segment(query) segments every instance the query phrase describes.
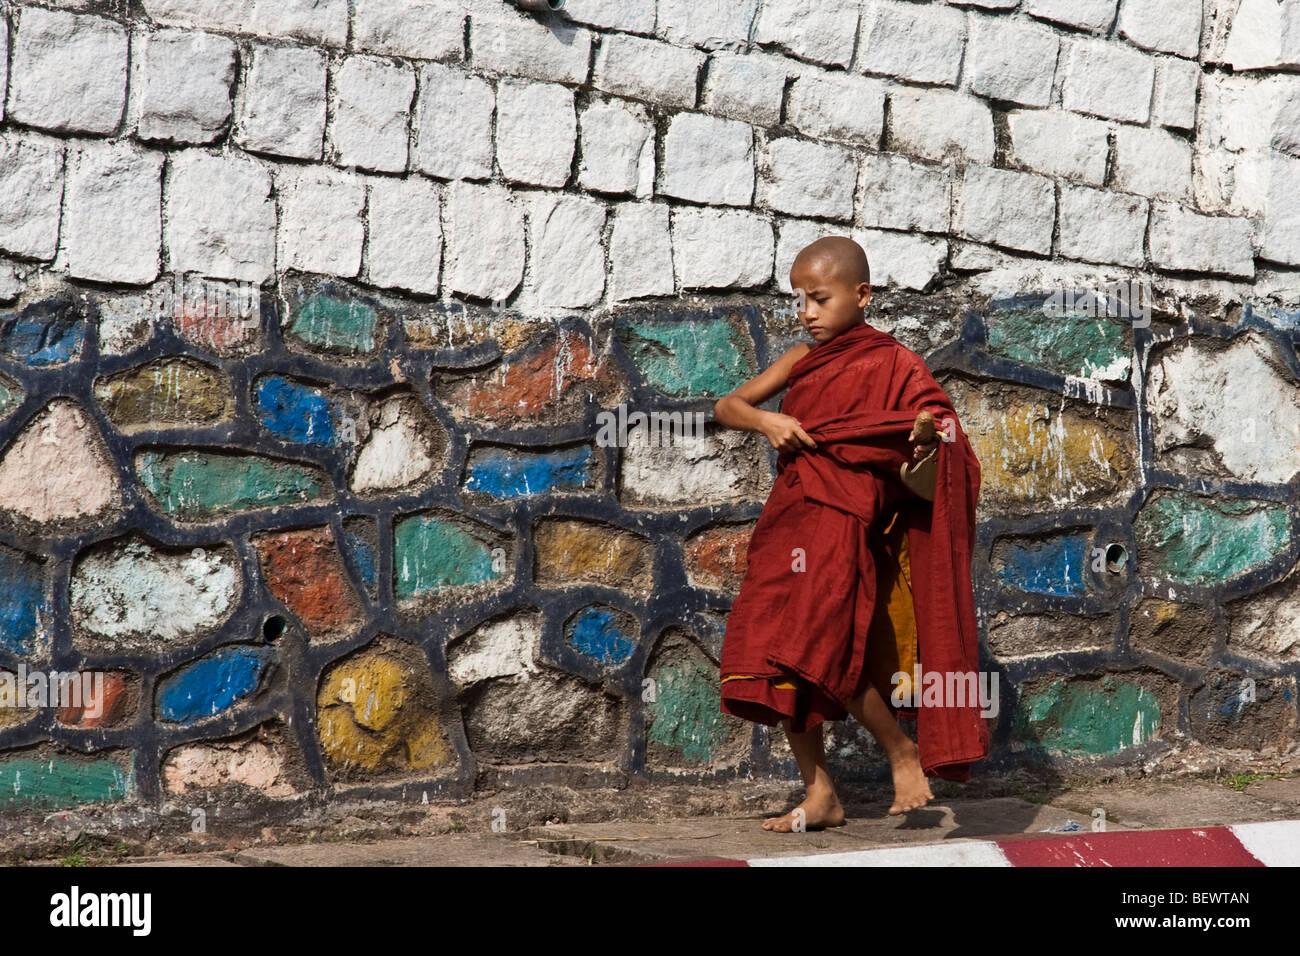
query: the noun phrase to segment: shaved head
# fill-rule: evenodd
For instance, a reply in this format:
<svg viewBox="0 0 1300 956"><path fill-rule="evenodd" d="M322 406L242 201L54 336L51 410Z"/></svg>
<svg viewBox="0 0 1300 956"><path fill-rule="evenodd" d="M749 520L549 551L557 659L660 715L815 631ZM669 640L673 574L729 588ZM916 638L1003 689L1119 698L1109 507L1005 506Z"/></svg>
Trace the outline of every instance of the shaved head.
<svg viewBox="0 0 1300 956"><path fill-rule="evenodd" d="M802 266L820 265L830 274L846 284L853 285L864 282L870 284L870 271L866 253L858 243L846 236L826 236L816 240L802 249L795 258L790 271Z"/></svg>

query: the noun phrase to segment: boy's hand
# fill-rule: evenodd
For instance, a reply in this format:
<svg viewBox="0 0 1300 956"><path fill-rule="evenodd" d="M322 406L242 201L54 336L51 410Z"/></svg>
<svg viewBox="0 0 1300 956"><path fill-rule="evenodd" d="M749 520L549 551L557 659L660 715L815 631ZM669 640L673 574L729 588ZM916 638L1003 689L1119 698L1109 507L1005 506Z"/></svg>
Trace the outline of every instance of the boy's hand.
<svg viewBox="0 0 1300 956"><path fill-rule="evenodd" d="M926 410L917 414L911 433L907 437L913 448L912 461L918 462L925 458L938 446L939 440L936 433L934 420L932 414Z"/></svg>
<svg viewBox="0 0 1300 956"><path fill-rule="evenodd" d="M774 448L780 452L793 452L801 450L805 447L816 449L816 442L802 430L799 421L791 416L778 413L772 413L765 419L761 430Z"/></svg>

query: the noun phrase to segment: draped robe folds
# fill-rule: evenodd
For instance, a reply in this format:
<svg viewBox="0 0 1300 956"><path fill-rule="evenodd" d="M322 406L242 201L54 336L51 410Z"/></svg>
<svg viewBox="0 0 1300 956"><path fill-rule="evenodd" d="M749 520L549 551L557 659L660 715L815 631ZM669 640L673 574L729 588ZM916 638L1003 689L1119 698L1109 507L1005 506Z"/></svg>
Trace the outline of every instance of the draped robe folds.
<svg viewBox="0 0 1300 956"><path fill-rule="evenodd" d="M722 711L772 726L783 717L794 717L795 731L807 730L826 719L845 719L847 704L866 689L869 632L876 605L881 533L891 518L905 527L919 665L923 675L942 674L944 687L956 684L949 674L967 674L966 687L978 687L978 636L970 569L981 468L950 401L921 358L891 336L864 322L813 348L792 366L781 411L796 418L818 447L779 455L777 479L751 537L746 575L729 617L721 657ZM934 704L914 685L914 700L892 705L894 716L915 716L920 761L925 775L957 781L969 780L970 763L988 756L989 734L977 693ZM899 479L899 465L912 460L908 436L919 411L931 411L940 435L935 499L932 504L908 491ZM772 710L773 687L800 687L800 714ZM893 688L877 688L888 703Z"/></svg>

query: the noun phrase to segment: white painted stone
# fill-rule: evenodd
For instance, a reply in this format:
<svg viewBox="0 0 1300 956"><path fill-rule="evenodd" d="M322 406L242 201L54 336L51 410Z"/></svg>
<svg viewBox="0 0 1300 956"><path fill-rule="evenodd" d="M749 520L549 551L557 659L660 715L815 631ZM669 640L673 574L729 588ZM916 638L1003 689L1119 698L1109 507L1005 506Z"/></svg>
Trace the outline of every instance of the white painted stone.
<svg viewBox="0 0 1300 956"><path fill-rule="evenodd" d="M270 174L263 165L249 158L190 150L174 154L168 161L164 238L169 266L176 272L197 272L208 277L264 282L275 274L276 214Z"/></svg>
<svg viewBox="0 0 1300 956"><path fill-rule="evenodd" d="M172 283L165 279L149 291L142 293L106 297L99 302L98 343L102 355L122 355L146 344L152 336L157 318L164 312L163 297L172 291Z"/></svg>
<svg viewBox="0 0 1300 956"><path fill-rule="evenodd" d="M451 291L482 298L505 299L517 288L523 276L525 261L524 216L509 190L499 185L474 185L455 181L448 187L444 209L445 273L444 284Z"/></svg>
<svg viewBox="0 0 1300 956"><path fill-rule="evenodd" d="M496 14L471 15L470 48L474 68L496 73L571 84L580 84L586 81L592 40L591 32L556 18L543 22L504 7Z"/></svg>
<svg viewBox="0 0 1300 956"><path fill-rule="evenodd" d="M1199 50L1202 15L1202 0L1161 0L1157 3L1150 0L1121 0L1117 32L1135 45L1145 49L1176 54L1185 57L1196 57Z"/></svg>
<svg viewBox="0 0 1300 956"><path fill-rule="evenodd" d="M1017 6L1020 0L947 0L949 5L957 7L968 7L1000 11L1010 10Z"/></svg>
<svg viewBox="0 0 1300 956"><path fill-rule="evenodd" d="M748 288L764 285L772 278L774 238L771 222L757 215L746 211L706 208L676 208L672 214L673 259L682 288Z"/></svg>
<svg viewBox="0 0 1300 956"><path fill-rule="evenodd" d="M745 432L730 429L704 437L665 444L650 441L648 425L628 429L628 442L622 456L622 490L633 505L675 507L696 507L748 497L747 487L756 468L765 468L747 446Z"/></svg>
<svg viewBox="0 0 1300 956"><path fill-rule="evenodd" d="M111 640L142 638L171 646L214 631L226 622L237 605L242 586L238 560L231 548L197 548L179 553L153 547L139 537L132 536L106 549L92 552L78 562L71 577L70 594L72 617L78 631Z"/></svg>
<svg viewBox="0 0 1300 956"><path fill-rule="evenodd" d="M802 59L830 66L848 67L852 59L859 18L859 0L784 0L780 3L764 2L756 21L754 38L756 43L777 45Z"/></svg>
<svg viewBox="0 0 1300 956"><path fill-rule="evenodd" d="M1145 398L1157 453L1168 456L1176 471L1187 473L1197 457L1208 455L1211 461L1217 460L1236 480L1282 484L1292 479L1300 468L1300 391L1288 377L1277 372L1282 364L1274 348L1255 331L1234 339L1225 349L1208 349L1196 340L1184 340L1162 351L1149 369ZM1197 451L1190 460L1177 450L1201 445L1208 438L1211 448Z"/></svg>
<svg viewBox="0 0 1300 956"><path fill-rule="evenodd" d="M1161 58L1157 63L1151 117L1152 122L1172 129L1191 130L1195 126L1197 89L1201 73L1200 67L1196 62L1170 58Z"/></svg>
<svg viewBox="0 0 1300 956"><path fill-rule="evenodd" d="M437 293L440 285L440 268L443 238L441 219L441 200L437 185L419 176L403 179L373 178L369 185L367 262L370 281L376 285L432 295Z"/></svg>
<svg viewBox="0 0 1300 956"><path fill-rule="evenodd" d="M902 156L869 152L862 157L859 178L859 207L856 222L865 227L913 230L925 232L947 232L950 224L952 168L914 162Z"/></svg>
<svg viewBox="0 0 1300 956"><path fill-rule="evenodd" d="M457 0L354 0L352 47L356 49L378 54L429 60L461 59L463 55L465 10Z"/></svg>
<svg viewBox="0 0 1300 956"><path fill-rule="evenodd" d="M1063 72L1062 104L1065 108L1102 117L1144 124L1149 120L1154 81L1154 58L1117 43L1100 40L1074 39L1062 55Z"/></svg>
<svg viewBox="0 0 1300 956"><path fill-rule="evenodd" d="M1060 110L1012 110L1007 115L1011 144L1008 157L1011 162L1037 172L1097 185L1104 183L1109 146L1108 134L1113 125L1103 121Z"/></svg>
<svg viewBox="0 0 1300 956"><path fill-rule="evenodd" d="M984 101L966 94L947 90L898 88L891 92L891 134L896 150L932 160L963 159L978 163L992 164L995 148L995 138L991 111Z"/></svg>
<svg viewBox="0 0 1300 956"><path fill-rule="evenodd" d="M335 160L338 164L376 172L405 172L407 168L409 139L409 116L415 89L415 73L410 66L372 57L350 56L334 72L335 110L329 133Z"/></svg>
<svg viewBox="0 0 1300 956"><path fill-rule="evenodd" d="M304 159L320 159L326 119L326 61L323 52L310 48L275 47L258 44L253 46L251 61L236 98L234 140L246 150Z"/></svg>
<svg viewBox="0 0 1300 956"><path fill-rule="evenodd" d="M279 201L278 264L280 270L292 270L354 278L359 273L365 232L362 217L365 204L365 185L357 175L322 167L279 167L276 177Z"/></svg>
<svg viewBox="0 0 1300 956"><path fill-rule="evenodd" d="M789 293L794 292L788 277L795 258L800 251L815 240L834 233L834 228L818 221L795 219L779 219L777 227L777 237L775 261L775 273L778 286L783 291Z"/></svg>
<svg viewBox="0 0 1300 956"><path fill-rule="evenodd" d="M1144 263L1144 239L1148 222L1149 202L1141 197L1070 184L1061 183L1058 253L1063 257L1085 261L1138 267Z"/></svg>
<svg viewBox="0 0 1300 956"><path fill-rule="evenodd" d="M952 229L955 234L981 242L1019 250L1044 254L1050 253L1055 213L1055 198L1052 180L1038 175L969 164L957 191Z"/></svg>
<svg viewBox="0 0 1300 956"><path fill-rule="evenodd" d="M346 42L348 27L348 0L143 0L143 6L150 19L160 24L232 32L265 37L292 39L341 47Z"/></svg>
<svg viewBox="0 0 1300 956"><path fill-rule="evenodd" d="M211 34L165 29L150 33L136 32L132 38L130 121L139 139L174 143L205 144L219 138L232 117L232 86L235 76L236 46L229 38Z"/></svg>
<svg viewBox="0 0 1300 956"><path fill-rule="evenodd" d="M1230 634L1227 647L1236 653L1254 653L1270 661L1296 658L1300 643L1300 591L1295 586L1296 579L1293 574L1289 589L1252 595L1239 603L1237 611L1231 614ZM1267 842L1276 846L1276 841L1270 838ZM1240 831L1234 826L1234 834Z"/></svg>
<svg viewBox="0 0 1300 956"><path fill-rule="evenodd" d="M1024 0L1022 10L1029 15L1047 21L1081 28L1104 35L1114 22L1118 0Z"/></svg>
<svg viewBox="0 0 1300 956"><path fill-rule="evenodd" d="M757 12L758 0L712 0L708 3L700 3L695 0L657 0L656 34L670 42L684 46L697 46L710 50L748 46L752 26Z"/></svg>
<svg viewBox="0 0 1300 956"><path fill-rule="evenodd" d="M525 292L525 306L547 308L580 308L596 304L603 294L605 282L605 257L602 239L606 216L605 205L584 197L541 191L531 196L528 208L528 236L529 254L528 281Z"/></svg>
<svg viewBox="0 0 1300 956"><path fill-rule="evenodd" d="M664 169L660 193L695 202L745 206L751 202L754 189L754 157L752 128L746 123L695 113L680 113L673 117L664 138Z"/></svg>
<svg viewBox="0 0 1300 956"><path fill-rule="evenodd" d="M865 0L861 14L856 67L860 71L893 77L911 82L955 85L960 74L966 35L966 16L959 11L932 4L923 6L898 0Z"/></svg>
<svg viewBox="0 0 1300 956"><path fill-rule="evenodd" d="M593 86L607 92L642 100L663 107L694 107L696 99L697 76L706 58L703 53L648 39L620 34L612 34L602 37L593 72Z"/></svg>
<svg viewBox="0 0 1300 956"><path fill-rule="evenodd" d="M61 205L64 182L64 148L61 141L34 133L20 133L16 130L0 130L0 195L5 198L0 204L0 248L14 255L51 261L57 253Z"/></svg>
<svg viewBox="0 0 1300 956"><path fill-rule="evenodd" d="M533 185L560 187L568 181L573 158L577 124L572 91L558 84L502 78L497 87L496 154L501 174L506 180Z"/></svg>
<svg viewBox="0 0 1300 956"><path fill-rule="evenodd" d="M1230 65L1235 72L1300 66L1300 11L1293 2L1279 3L1275 0L1242 0L1236 11L1220 62Z"/></svg>
<svg viewBox="0 0 1300 956"><path fill-rule="evenodd" d="M792 65L778 57L756 54L741 55L719 52L709 58L702 100L702 108L707 111L760 126L774 126L779 120L786 79L792 72Z"/></svg>
<svg viewBox="0 0 1300 956"><path fill-rule="evenodd" d="M119 23L108 19L34 7L24 7L17 11L9 71L7 120L55 132L114 133L123 117L127 90L128 33Z"/></svg>
<svg viewBox="0 0 1300 956"><path fill-rule="evenodd" d="M1025 21L971 14L965 73L967 86L971 92L994 99L1041 107L1048 105L1051 97L1059 46L1058 38L1051 29Z"/></svg>
<svg viewBox="0 0 1300 956"><path fill-rule="evenodd" d="M1273 150L1259 155L1253 166L1256 181L1261 181L1257 187L1263 195L1258 238L1260 256L1271 261L1291 265L1300 265L1300 159L1282 155Z"/></svg>
<svg viewBox="0 0 1300 956"><path fill-rule="evenodd" d="M811 137L874 147L879 141L883 127L885 84L875 78L823 71L810 67L805 69L792 85L787 106L787 121L801 132Z"/></svg>
<svg viewBox="0 0 1300 956"><path fill-rule="evenodd" d="M573 22L604 29L643 34L653 33L656 19L656 0L621 0L617 3L611 3L607 0L564 0L563 16Z"/></svg>
<svg viewBox="0 0 1300 956"><path fill-rule="evenodd" d="M1187 208L1166 202L1154 202L1152 211L1149 239L1151 261L1158 268L1184 271L1205 272L1250 278L1255 274L1249 222L1245 220L1201 215Z"/></svg>
<svg viewBox="0 0 1300 956"><path fill-rule="evenodd" d="M524 613L484 624L451 647L448 652L448 673L452 680L462 686L469 686L484 680L503 677L527 679L539 671L535 661L541 641L541 616L534 613Z"/></svg>
<svg viewBox="0 0 1300 956"><path fill-rule="evenodd" d="M886 287L897 286L918 291L925 289L940 273L948 254L948 244L946 240L900 232L873 230L854 230L853 237L867 253L873 287Z"/></svg>
<svg viewBox="0 0 1300 956"><path fill-rule="evenodd" d="M635 195L639 198L647 198L653 193L655 169L655 128L648 110L640 104L616 99L596 98L590 103L580 116L581 159L578 176L579 182L584 189L599 192Z"/></svg>
<svg viewBox="0 0 1300 956"><path fill-rule="evenodd" d="M104 515L117 506L119 498L118 478L105 445L93 421L75 401L54 398L17 436L0 458L0 510L42 525L70 519L87 519Z"/></svg>
<svg viewBox="0 0 1300 956"><path fill-rule="evenodd" d="M0 80L0 121L4 116L5 103L7 99L8 85L9 41L10 36L8 19L0 17L0 58L6 65L5 70L1 71Z"/></svg>
<svg viewBox="0 0 1300 956"><path fill-rule="evenodd" d="M161 195L162 153L135 149L128 141L100 142L85 141L69 152L64 240L68 273L76 278L141 285L152 282L159 273L162 224Z"/></svg>
<svg viewBox="0 0 1300 956"><path fill-rule="evenodd" d="M419 170L433 176L449 179L487 179L493 170L493 149L492 128L495 99L493 88L482 78L469 75L456 68L434 63L422 65L414 149L414 163Z"/></svg>
<svg viewBox="0 0 1300 956"><path fill-rule="evenodd" d="M351 490L357 493L397 490L409 486L425 477L433 470L435 463L430 438L431 427L428 415L414 396L401 395L386 400L380 406L367 439L360 449L350 483Z"/></svg>
<svg viewBox="0 0 1300 956"><path fill-rule="evenodd" d="M1116 129L1116 159L1113 184L1114 188L1153 198L1183 201L1189 197L1192 177L1192 146L1186 140L1157 128L1150 129L1121 124Z"/></svg>
<svg viewBox="0 0 1300 956"><path fill-rule="evenodd" d="M1300 157L1300 75L1280 74L1263 78L1252 75L1236 76L1207 73L1202 84L1202 99L1199 114L1198 142L1235 152L1273 149Z"/></svg>
<svg viewBox="0 0 1300 956"><path fill-rule="evenodd" d="M852 218L856 172L854 152L846 148L785 137L768 142L762 160L763 175L760 180L758 200L768 208L793 215L848 220Z"/></svg>
<svg viewBox="0 0 1300 956"><path fill-rule="evenodd" d="M668 206L662 204L644 203L625 203L615 207L610 242L610 268L609 285L611 298L617 301L647 296L672 295L675 289Z"/></svg>

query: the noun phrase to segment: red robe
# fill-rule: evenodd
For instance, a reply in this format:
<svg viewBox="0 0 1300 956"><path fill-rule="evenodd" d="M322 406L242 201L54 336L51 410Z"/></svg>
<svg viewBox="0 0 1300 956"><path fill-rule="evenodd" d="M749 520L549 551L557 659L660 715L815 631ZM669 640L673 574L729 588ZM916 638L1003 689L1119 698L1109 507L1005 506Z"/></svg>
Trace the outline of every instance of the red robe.
<svg viewBox="0 0 1300 956"><path fill-rule="evenodd" d="M793 718L796 732L848 714L844 706L866 688L867 636L875 606L881 526L896 512L906 528L921 672L978 673L978 636L970 568L981 469L948 397L920 357L891 336L864 322L813 348L792 366L781 411L796 418L818 447L778 457L778 476L751 538L746 575L729 617L721 657L722 711L772 726L784 716ZM959 706L894 707L895 715L916 716L919 757L925 775L959 781L969 780L970 763L988 756L989 732L978 699ZM932 504L904 489L898 467L912 458L907 437L920 410L930 410L942 435L946 418L951 439L939 441L936 493ZM772 691L774 685L792 681L798 686L798 708L790 708L796 692ZM794 570L801 548L805 570ZM877 688L888 702L893 688ZM760 678L727 680L736 674Z"/></svg>

